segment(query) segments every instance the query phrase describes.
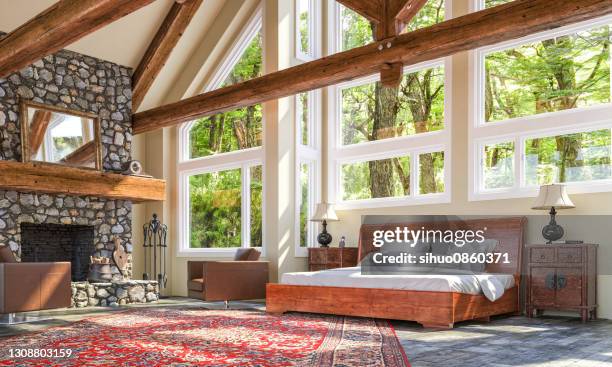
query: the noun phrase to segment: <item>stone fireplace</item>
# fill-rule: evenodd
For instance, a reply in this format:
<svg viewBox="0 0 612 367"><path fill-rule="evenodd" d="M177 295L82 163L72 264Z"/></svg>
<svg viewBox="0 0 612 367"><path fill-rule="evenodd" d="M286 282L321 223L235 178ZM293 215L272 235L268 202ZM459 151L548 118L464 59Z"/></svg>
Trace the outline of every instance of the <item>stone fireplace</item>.
<svg viewBox="0 0 612 367"><path fill-rule="evenodd" d="M73 273L73 305L79 307L156 301L159 290L156 282L144 282L132 280L132 202L128 200L109 199L104 197L24 192L0 189L0 245L10 246L18 261L71 261ZM68 109L95 114L100 117L100 122L103 170L109 172L122 172L131 158L132 131L131 110L131 70L123 66L66 50L61 50L40 60L29 66L0 80L0 159L21 161L20 99ZM92 283L86 282L90 256L108 259L112 280L108 283ZM112 258L116 238L128 254L128 263L125 274L121 275Z"/></svg>
<svg viewBox="0 0 612 367"><path fill-rule="evenodd" d="M74 225L21 223L21 248L22 254L21 259L25 262L51 262L64 261L71 262L72 282L87 281L90 263L90 257L94 250L94 227L90 226Z"/></svg>

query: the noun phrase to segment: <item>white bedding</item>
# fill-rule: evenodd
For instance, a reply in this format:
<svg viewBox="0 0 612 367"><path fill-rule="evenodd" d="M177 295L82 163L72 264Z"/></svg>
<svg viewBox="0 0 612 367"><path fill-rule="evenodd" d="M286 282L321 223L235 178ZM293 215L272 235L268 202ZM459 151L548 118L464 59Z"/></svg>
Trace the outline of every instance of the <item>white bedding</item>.
<svg viewBox="0 0 612 367"><path fill-rule="evenodd" d="M480 274L462 273L455 270L445 270L437 269L431 273L387 275L362 275L360 267L341 268L314 272L302 272L286 273L282 275L281 283L291 285L328 286L338 287L394 289L401 290L428 291L453 292L477 295L484 294L489 300L494 301L502 297L505 291L514 286L514 277L510 274Z"/></svg>

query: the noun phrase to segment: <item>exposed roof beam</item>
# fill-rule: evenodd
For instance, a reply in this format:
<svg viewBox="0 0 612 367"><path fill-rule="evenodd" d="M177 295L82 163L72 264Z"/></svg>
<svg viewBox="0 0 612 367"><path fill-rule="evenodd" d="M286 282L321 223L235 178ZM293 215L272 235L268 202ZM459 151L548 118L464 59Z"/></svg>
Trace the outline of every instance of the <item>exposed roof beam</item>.
<svg viewBox="0 0 612 367"><path fill-rule="evenodd" d="M403 22L395 18L400 10L408 5L412 0L383 0L383 2L380 10L381 14L381 22L375 25L374 37L377 42L387 38L398 36L404 27L404 22ZM380 74L380 78L381 82L384 87L395 88L399 86L403 77L402 71L403 67L403 63L396 63L392 64L385 64L389 67L383 67Z"/></svg>
<svg viewBox="0 0 612 367"><path fill-rule="evenodd" d="M382 3L386 0L337 0L337 2L354 11L369 20L369 21L377 23L381 21L380 15L382 6Z"/></svg>
<svg viewBox="0 0 612 367"><path fill-rule="evenodd" d="M154 0L60 0L10 33L0 41L0 78L19 70L44 57L63 48L90 33L149 4Z"/></svg>
<svg viewBox="0 0 612 367"><path fill-rule="evenodd" d="M204 0L187 0L189 1L174 2L171 8L150 44L138 66L135 70L132 78L133 92L132 107L135 112L138 109L157 76L169 58L172 51L177 44L187 27L203 1Z"/></svg>
<svg viewBox="0 0 612 367"><path fill-rule="evenodd" d="M60 160L63 163L67 163L73 165L85 165L91 163L95 163L96 153L96 142L93 140L83 145Z"/></svg>
<svg viewBox="0 0 612 367"><path fill-rule="evenodd" d="M396 19L404 24L408 24L426 4L428 0L407 0L409 1L402 0L403 4L398 8L394 9L395 13L394 15L395 19Z"/></svg>
<svg viewBox="0 0 612 367"><path fill-rule="evenodd" d="M445 21L433 26L421 29L286 69L244 82L216 90L153 109L137 113L133 116L134 130L137 134L179 124L206 116L293 95L376 73L395 63L410 65L452 55L459 52L514 39L535 33L602 16L612 13L612 0L557 0L553 7L550 0L517 0L509 3Z"/></svg>

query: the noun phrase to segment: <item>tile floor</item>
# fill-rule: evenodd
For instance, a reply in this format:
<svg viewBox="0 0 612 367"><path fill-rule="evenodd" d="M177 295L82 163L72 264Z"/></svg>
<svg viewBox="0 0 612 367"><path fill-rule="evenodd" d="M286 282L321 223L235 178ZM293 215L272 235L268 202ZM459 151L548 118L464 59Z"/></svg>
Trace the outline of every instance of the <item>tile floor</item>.
<svg viewBox="0 0 612 367"><path fill-rule="evenodd" d="M487 324L481 323L461 323L451 330L424 330L417 323L393 321L393 325L413 367L450 366L487 366L514 367L557 366L612 367L612 321L595 321L583 325L577 318L548 317L535 319L528 319L524 317L497 317ZM7 326L0 326L0 337L40 330L53 326L62 325L88 317L117 311L109 308L85 308L87 309L54 310L40 313L53 319L36 323ZM153 306L176 307L191 306L220 309L225 307L221 302L203 302L180 298L163 299L157 305L134 305L126 307L149 307ZM265 309L264 303L238 302L230 302L230 308L248 308Z"/></svg>

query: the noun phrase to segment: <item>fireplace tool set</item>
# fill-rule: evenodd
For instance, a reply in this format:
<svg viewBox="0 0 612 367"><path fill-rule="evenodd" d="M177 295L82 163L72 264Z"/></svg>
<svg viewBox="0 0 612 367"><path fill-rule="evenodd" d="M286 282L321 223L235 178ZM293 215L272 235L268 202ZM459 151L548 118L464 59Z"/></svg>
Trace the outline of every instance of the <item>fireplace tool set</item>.
<svg viewBox="0 0 612 367"><path fill-rule="evenodd" d="M166 256L167 242L167 225L161 223L158 218L157 214L153 214L153 219L148 223L143 226L144 239L145 271L143 274L143 280L157 280L160 289L166 288L167 282L166 264L167 260Z"/></svg>

